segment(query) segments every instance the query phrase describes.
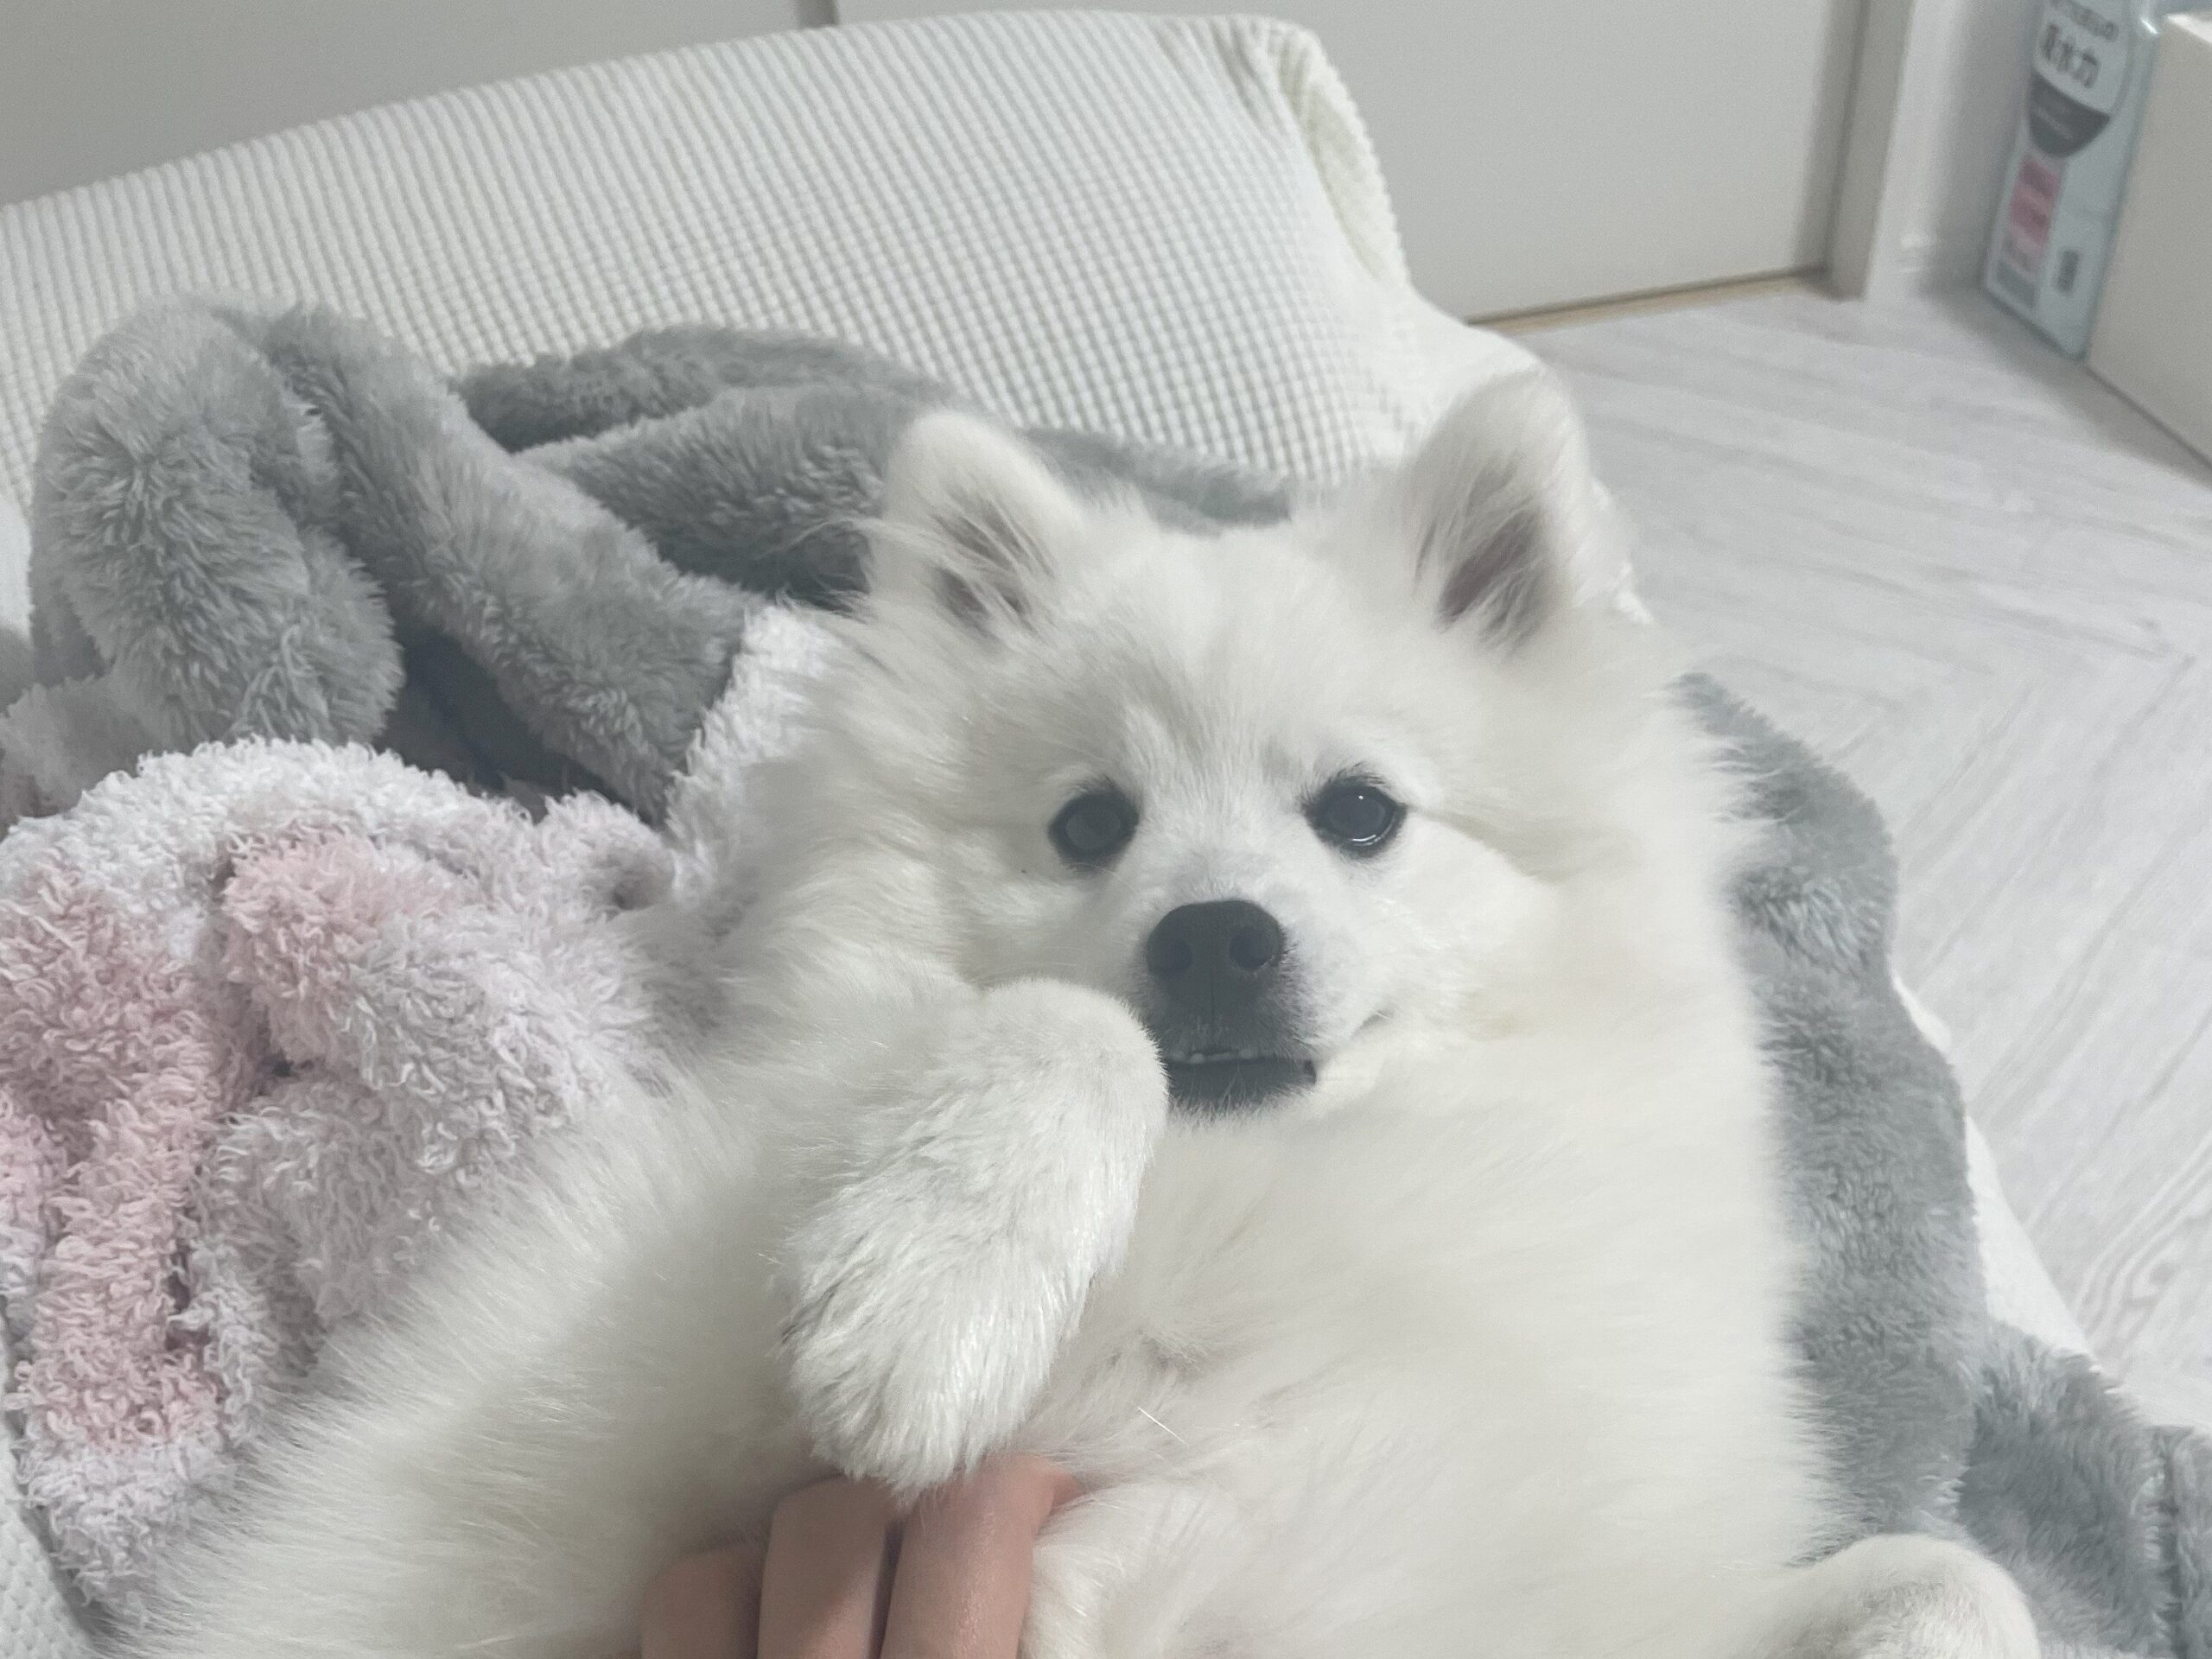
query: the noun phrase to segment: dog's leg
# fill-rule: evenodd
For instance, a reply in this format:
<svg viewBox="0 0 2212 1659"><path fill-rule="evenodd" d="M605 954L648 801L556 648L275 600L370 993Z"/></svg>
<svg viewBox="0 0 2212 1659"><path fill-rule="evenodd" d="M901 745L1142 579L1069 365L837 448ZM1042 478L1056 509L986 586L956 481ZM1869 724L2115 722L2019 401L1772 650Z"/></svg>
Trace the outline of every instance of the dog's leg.
<svg viewBox="0 0 2212 1659"><path fill-rule="evenodd" d="M1790 1576L1783 1591L1778 1624L1770 1624L1744 1659L2036 1659L2040 1647L2031 1616L2021 1590L1999 1566L1961 1545L1919 1535L1883 1535L1866 1539Z"/></svg>
<svg viewBox="0 0 2212 1659"><path fill-rule="evenodd" d="M1113 1000L1069 984L1018 981L981 995L955 1013L944 1039L885 1104L861 1114L842 1172L792 1236L782 1268L792 1307L785 1340L792 1389L820 1451L847 1471L913 1491L958 1473L1011 1434L1028 1411L1096 1277L1116 1262L1126 1242L1142 1175L1166 1113L1166 1089L1158 1054L1133 1016Z"/></svg>

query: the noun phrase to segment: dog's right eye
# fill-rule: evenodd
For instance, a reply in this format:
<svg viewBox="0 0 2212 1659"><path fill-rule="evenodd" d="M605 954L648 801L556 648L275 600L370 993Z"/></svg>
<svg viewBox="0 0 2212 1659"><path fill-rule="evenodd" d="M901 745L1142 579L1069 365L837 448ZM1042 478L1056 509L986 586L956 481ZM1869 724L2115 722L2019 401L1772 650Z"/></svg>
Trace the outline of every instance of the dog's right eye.
<svg viewBox="0 0 2212 1659"><path fill-rule="evenodd" d="M1392 839L1404 818L1404 807L1370 779L1353 773L1336 779L1307 804L1306 817L1317 833L1344 853L1361 857L1375 855Z"/></svg>
<svg viewBox="0 0 2212 1659"><path fill-rule="evenodd" d="M1068 862L1079 867L1095 868L1109 861L1124 848L1134 835L1139 816L1135 804L1117 789L1102 788L1089 791L1068 802L1050 824L1049 833L1055 848Z"/></svg>

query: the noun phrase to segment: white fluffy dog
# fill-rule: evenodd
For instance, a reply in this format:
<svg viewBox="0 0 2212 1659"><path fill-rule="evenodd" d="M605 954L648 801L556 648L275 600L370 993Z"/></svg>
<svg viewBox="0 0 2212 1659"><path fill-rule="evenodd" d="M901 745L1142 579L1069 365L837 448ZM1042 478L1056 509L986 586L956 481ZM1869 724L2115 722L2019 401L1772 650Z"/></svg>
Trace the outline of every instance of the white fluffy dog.
<svg viewBox="0 0 2212 1659"><path fill-rule="evenodd" d="M871 600L850 623L802 752L770 778L762 892L734 948L731 1038L673 1103L643 1102L444 1257L397 1319L351 1339L231 1511L169 1574L161 1659L603 1659L629 1643L643 1585L682 1552L760 1527L777 1498L831 1465L918 1491L1003 1446L1047 1453L1085 1487L1042 1540L1026 1648L1033 1659L1571 1659L2023 1658L2037 1645L2023 1600L2002 1572L1954 1544L1885 1536L1832 1554L1821 1457L1785 1338L1793 1273L1752 1008L1728 940L1723 889L1744 832L1650 630L1576 598L1570 569L1604 526L1576 422L1555 387L1531 376L1469 398L1405 466L1285 526L1200 538L1164 531L1124 503L1077 499L1014 440L963 416L926 417L895 460Z"/></svg>

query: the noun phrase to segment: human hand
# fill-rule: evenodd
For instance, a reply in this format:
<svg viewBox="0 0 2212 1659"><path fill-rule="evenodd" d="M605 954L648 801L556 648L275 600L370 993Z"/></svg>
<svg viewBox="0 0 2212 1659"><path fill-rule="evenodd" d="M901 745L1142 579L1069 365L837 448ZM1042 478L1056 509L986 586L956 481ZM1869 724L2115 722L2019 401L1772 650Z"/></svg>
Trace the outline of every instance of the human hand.
<svg viewBox="0 0 2212 1659"><path fill-rule="evenodd" d="M775 1512L766 1550L732 1546L688 1559L665 1572L649 1590L640 1621L640 1659L1015 1659L1027 1605L1033 1543L1048 1517L1077 1490L1069 1476L1039 1458L1007 1456L988 1459L973 1475L931 1493L901 1522L887 1490L840 1478L810 1486L784 1500Z"/></svg>

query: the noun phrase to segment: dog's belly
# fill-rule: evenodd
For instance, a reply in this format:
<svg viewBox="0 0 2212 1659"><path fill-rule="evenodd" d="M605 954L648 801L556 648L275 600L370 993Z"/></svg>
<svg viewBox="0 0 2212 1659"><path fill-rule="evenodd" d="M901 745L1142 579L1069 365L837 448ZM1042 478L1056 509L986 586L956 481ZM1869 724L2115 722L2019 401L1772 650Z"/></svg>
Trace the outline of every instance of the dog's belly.
<svg viewBox="0 0 2212 1659"><path fill-rule="evenodd" d="M1150 1464L1115 1429L1045 1439L1043 1447L1085 1474L1090 1496L1060 1516L1039 1552L1030 1659L1163 1659L1243 1654L1337 1659L1381 1653L1457 1659L1632 1651L1642 1659L1716 1659L1812 1535L1788 1454L1759 1467L1722 1436L1618 1418L1559 1434L1553 1414L1484 1421L1436 1389L1373 1377L1350 1365L1302 1401L1261 1400L1246 1424L1198 1432L1171 1405L1160 1412ZM1701 1439L1710 1469L1685 1470L1683 1452Z"/></svg>
<svg viewBox="0 0 2212 1659"><path fill-rule="evenodd" d="M1694 1190L1675 1203L1611 1202L1569 1159L1498 1205L1529 1204L1567 1224L1541 1230L1515 1215L1469 1227L1463 1186L1449 1180L1355 1192L1365 1172L1405 1166L1388 1147L1367 1160L1322 1142L1305 1171L1242 1147L1164 1167L1122 1275L1103 1290L1031 1426L1027 1445L1067 1461L1097 1496L1063 1515L1039 1554L1033 1659L1116 1659L1140 1655L1572 1655L1608 1651L1711 1659L1819 1533L1821 1494L1787 1354L1763 1212L1752 1205L1732 1218Z"/></svg>

